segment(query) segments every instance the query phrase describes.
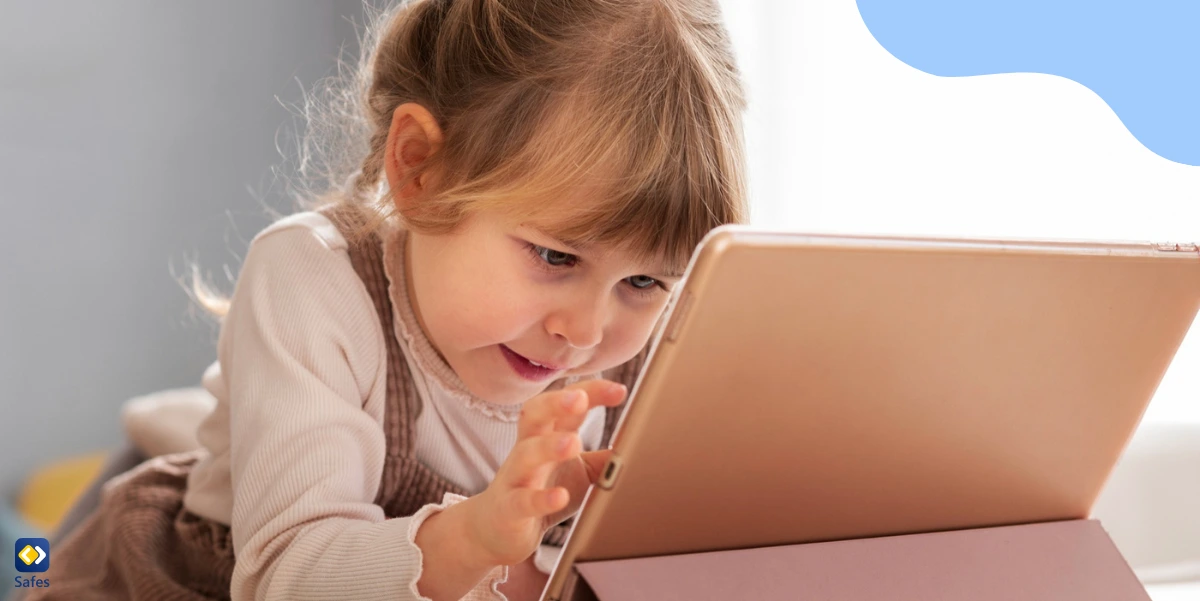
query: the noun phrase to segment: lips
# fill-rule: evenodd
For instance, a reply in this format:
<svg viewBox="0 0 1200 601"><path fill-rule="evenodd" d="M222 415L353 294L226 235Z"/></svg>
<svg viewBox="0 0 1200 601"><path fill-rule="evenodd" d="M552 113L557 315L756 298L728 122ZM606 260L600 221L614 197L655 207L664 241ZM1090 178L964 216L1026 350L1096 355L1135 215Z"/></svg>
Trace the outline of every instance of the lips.
<svg viewBox="0 0 1200 601"><path fill-rule="evenodd" d="M535 361L517 353L501 343L500 349L505 358L514 371L522 378L533 381L543 381L562 371L563 367L551 364L547 364Z"/></svg>

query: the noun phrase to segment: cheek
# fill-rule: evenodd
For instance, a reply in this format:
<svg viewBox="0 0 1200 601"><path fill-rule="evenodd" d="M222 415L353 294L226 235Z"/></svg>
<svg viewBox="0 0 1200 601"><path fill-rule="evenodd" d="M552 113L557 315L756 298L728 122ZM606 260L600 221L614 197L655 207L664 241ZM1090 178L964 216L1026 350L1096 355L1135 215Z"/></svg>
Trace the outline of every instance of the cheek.
<svg viewBox="0 0 1200 601"><path fill-rule="evenodd" d="M644 348L652 335L659 316L665 306L665 302L655 308L644 308L630 313L624 319L618 320L610 330L607 337L609 343L606 352L606 362L611 364L602 367L605 369L619 365L631 359Z"/></svg>
<svg viewBox="0 0 1200 601"><path fill-rule="evenodd" d="M438 305L439 323L454 345L463 348L474 348L511 340L519 336L537 322L544 313L544 295L540 295L515 262L515 257L493 253L489 255L478 256L468 262L463 261L447 271L438 288L440 297L446 301Z"/></svg>

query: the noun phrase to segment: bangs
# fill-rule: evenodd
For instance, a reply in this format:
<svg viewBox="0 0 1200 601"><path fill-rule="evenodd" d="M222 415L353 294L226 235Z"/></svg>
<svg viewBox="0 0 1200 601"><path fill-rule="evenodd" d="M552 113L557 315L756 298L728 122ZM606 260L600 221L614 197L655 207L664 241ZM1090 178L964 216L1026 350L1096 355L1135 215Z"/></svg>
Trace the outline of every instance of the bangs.
<svg viewBox="0 0 1200 601"><path fill-rule="evenodd" d="M701 238L718 225L745 222L744 197L736 150L740 143L729 140L741 132L721 130L708 114L687 103L688 91L661 84L655 107L644 102L600 105L580 101L588 96L578 95L558 104L512 159L455 190L464 210L483 209L496 211L518 221L536 221L543 230L564 242L621 249L639 261L665 264L681 274Z"/></svg>
<svg viewBox="0 0 1200 601"><path fill-rule="evenodd" d="M461 109L438 116L447 127L440 157L435 158L443 178L432 202L407 217L414 225L449 226L471 211L488 208L519 221L532 221L560 240L619 249L643 262L664 263L681 272L701 238L718 225L744 222L747 216L740 114L745 105L735 68L715 41L714 20L696 29L681 26L681 15L649 2L635 15L624 15L615 26L590 28L542 56L546 59L514 71L503 85L475 84L471 89L472 101Z"/></svg>

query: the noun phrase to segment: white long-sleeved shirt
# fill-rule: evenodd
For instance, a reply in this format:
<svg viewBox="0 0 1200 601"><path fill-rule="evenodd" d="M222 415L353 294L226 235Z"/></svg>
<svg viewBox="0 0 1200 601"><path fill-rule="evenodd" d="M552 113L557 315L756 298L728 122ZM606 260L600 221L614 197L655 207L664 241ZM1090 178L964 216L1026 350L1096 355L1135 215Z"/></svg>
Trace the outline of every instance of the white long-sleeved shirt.
<svg viewBox="0 0 1200 601"><path fill-rule="evenodd" d="M255 238L244 263L218 342L218 360L206 371L202 384L218 400L212 414L202 423L196 438L210 453L191 473L184 503L194 513L230 525L237 560L232 585L232 599L421 599L416 587L423 559L413 539L427 515L461 499L449 494L442 504L425 506L414 516L387 520L375 502L386 449L383 426L388 358L384 336L397 336L423 405L415 430L417 459L473 495L485 489L515 442L519 407L494 405L473 397L433 348L417 322L405 287L403 229L389 228L381 233L396 331L384 332L368 293L350 263L346 240L324 216L312 212L295 214L268 227ZM504 599L495 587L507 578L507 567L497 567L463 599ZM599 407L589 415L580 433L586 450L599 447L605 412ZM544 571L552 562L553 547L542 547L536 562Z"/></svg>

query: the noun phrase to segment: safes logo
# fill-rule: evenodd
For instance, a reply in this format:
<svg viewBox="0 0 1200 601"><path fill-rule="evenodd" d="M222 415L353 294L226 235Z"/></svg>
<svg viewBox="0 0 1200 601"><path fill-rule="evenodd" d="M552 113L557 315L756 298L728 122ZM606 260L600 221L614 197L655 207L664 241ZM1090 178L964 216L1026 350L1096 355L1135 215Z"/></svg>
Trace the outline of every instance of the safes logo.
<svg viewBox="0 0 1200 601"><path fill-rule="evenodd" d="M18 538L15 544L14 555L15 568L18 572L27 573L37 573L46 572L50 565L50 546L48 540L43 538ZM48 578L17 575L14 580L16 588L26 588L30 587L43 588L49 587L50 582Z"/></svg>
<svg viewBox="0 0 1200 601"><path fill-rule="evenodd" d="M19 538L15 544L15 567L18 572L44 572L49 569L50 561L49 552L50 546L47 539L41 538Z"/></svg>

